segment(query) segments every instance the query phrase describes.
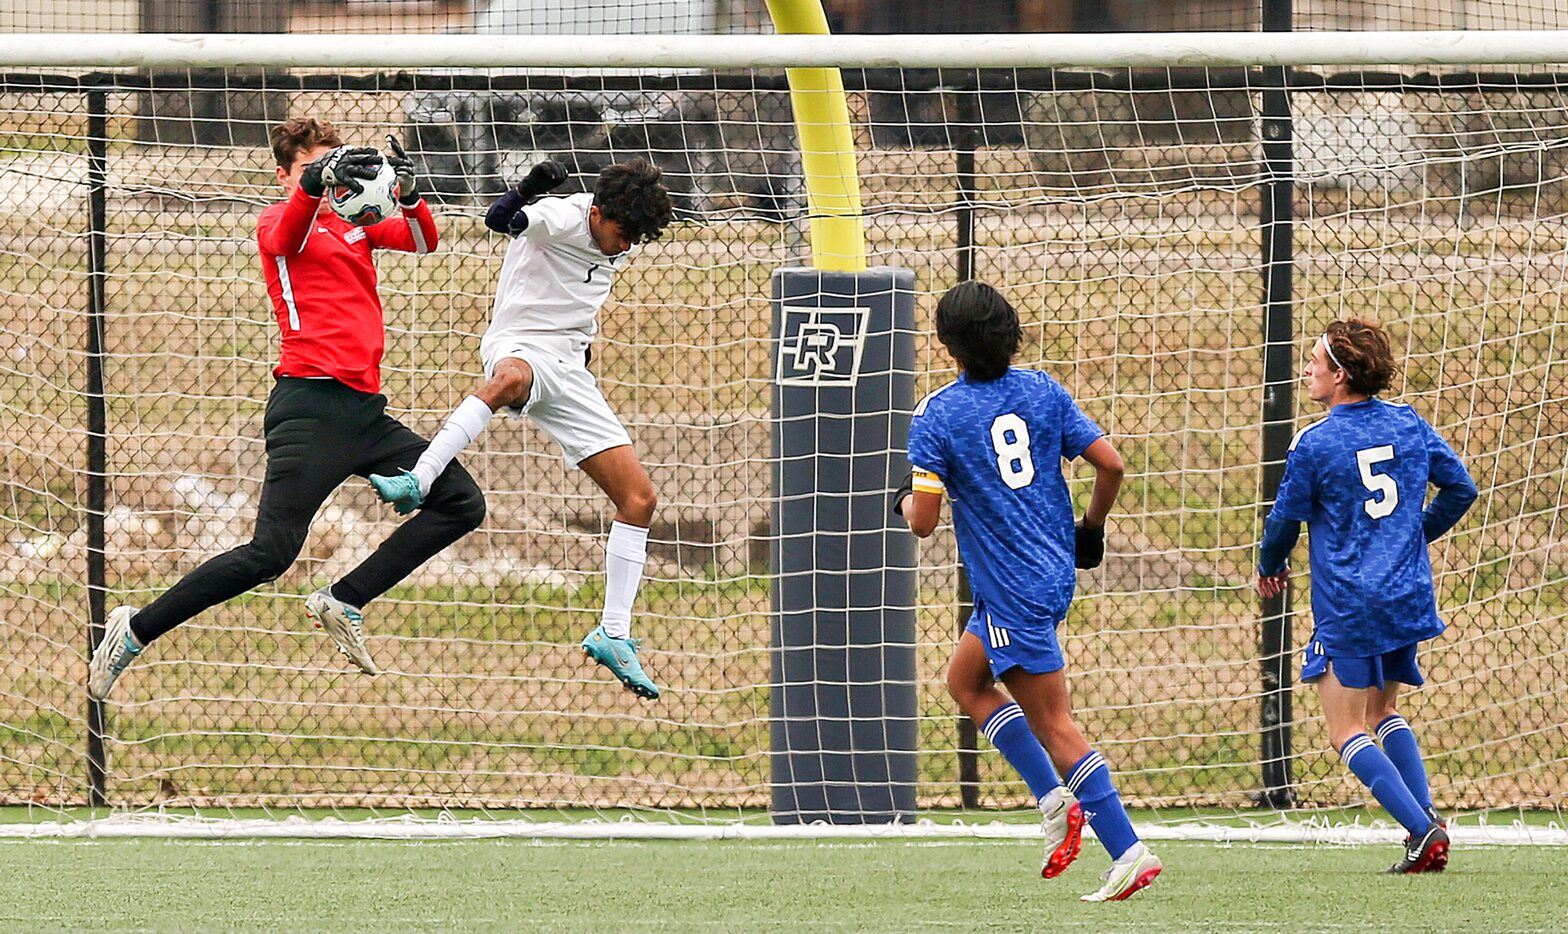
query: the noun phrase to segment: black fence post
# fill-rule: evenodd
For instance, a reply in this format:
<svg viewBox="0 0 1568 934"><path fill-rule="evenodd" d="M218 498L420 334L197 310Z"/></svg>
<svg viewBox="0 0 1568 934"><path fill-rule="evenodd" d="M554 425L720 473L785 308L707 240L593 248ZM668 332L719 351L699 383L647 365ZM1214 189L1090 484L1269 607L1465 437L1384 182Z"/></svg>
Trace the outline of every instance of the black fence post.
<svg viewBox="0 0 1568 934"><path fill-rule="evenodd" d="M957 250L956 255L956 274L959 282L973 279L975 271L974 208L977 199L976 184L975 151L979 135L977 96L961 91L956 102L958 121L955 143L955 179L959 203L955 213ZM958 721L958 778L962 808L975 809L980 806L980 790L978 748L978 726L968 717L960 714ZM960 559L958 566L957 596L958 600L957 633L961 636L973 611L973 598L966 571Z"/></svg>
<svg viewBox="0 0 1568 934"><path fill-rule="evenodd" d="M1293 258L1293 223L1294 165L1288 73L1284 67L1263 68L1261 145L1267 182L1262 186L1260 211L1263 279L1263 306L1264 380L1262 406L1261 502L1271 503L1279 488L1292 435L1294 411ZM1288 807L1292 801L1291 691L1292 627L1291 590L1263 600L1260 639L1261 683L1261 775L1263 787L1260 803L1275 808ZM1292 0L1262 0L1262 24L1265 31L1291 32L1293 24Z"/></svg>
<svg viewBox="0 0 1568 934"><path fill-rule="evenodd" d="M87 91L88 126L87 135L88 171L88 323L86 340L87 462L87 560L88 612L87 651L89 659L105 630L106 574L105 551L106 474L106 431L107 421L103 367L106 291L107 92L99 87ZM87 710L87 751L90 807L102 807L107 804L104 741L104 704L89 699Z"/></svg>

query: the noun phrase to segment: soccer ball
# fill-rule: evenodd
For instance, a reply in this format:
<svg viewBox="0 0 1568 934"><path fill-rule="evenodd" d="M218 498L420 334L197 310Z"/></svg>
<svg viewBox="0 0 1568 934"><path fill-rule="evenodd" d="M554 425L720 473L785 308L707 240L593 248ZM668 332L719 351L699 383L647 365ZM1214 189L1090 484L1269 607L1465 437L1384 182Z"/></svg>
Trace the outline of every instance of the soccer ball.
<svg viewBox="0 0 1568 934"><path fill-rule="evenodd" d="M347 222L359 226L371 226L391 216L398 202L399 190L395 170L384 161L380 164L376 177L372 179L359 179L364 189L357 193L345 186L336 186L329 194L327 200L332 211Z"/></svg>

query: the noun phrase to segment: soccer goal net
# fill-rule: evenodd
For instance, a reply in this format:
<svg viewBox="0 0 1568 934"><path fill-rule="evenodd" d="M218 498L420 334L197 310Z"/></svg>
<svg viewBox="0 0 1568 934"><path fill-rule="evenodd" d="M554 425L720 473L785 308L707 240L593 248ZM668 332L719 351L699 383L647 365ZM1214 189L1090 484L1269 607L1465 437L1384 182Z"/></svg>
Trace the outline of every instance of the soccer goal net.
<svg viewBox="0 0 1568 934"><path fill-rule="evenodd" d="M332 816L360 833L435 832L423 820L473 833L680 827L721 834L769 824L771 785L771 273L811 261L808 189L785 65L842 68L869 262L915 272L919 392L954 378L930 323L936 297L965 276L997 284L1026 320L1021 363L1053 373L1111 435L1128 465L1102 568L1080 574L1078 600L1061 632L1080 724L1152 828L1351 822L1366 797L1328 747L1316 699L1289 678L1312 624L1304 595L1282 621L1251 590L1263 515L1283 452L1269 436L1317 417L1304 392L1288 393L1311 340L1332 320L1365 315L1390 326L1402 366L1391 396L1416 407L1457 448L1481 489L1479 502L1431 552L1447 634L1421 656L1428 683L1403 703L1424 747L1439 808L1529 826L1568 795L1568 524L1568 307L1568 43L1553 34L1482 36L1486 44L1257 35L932 37L540 38L474 44L471 36L228 39L225 45L125 36L117 53L82 39L49 59L42 37L0 38L0 669L0 801L63 832L130 817L255 820L294 832ZM275 583L209 611L152 645L100 710L84 693L89 641L107 606L144 603L205 559L248 540L263 471L262 421L278 340L254 240L257 213L280 196L267 127L299 114L330 120L355 145L401 136L435 207L442 243L433 255L380 254L388 410L428 436L472 388L505 242L481 223L488 201L546 156L566 161L579 191L608 163L643 154L665 169L681 218L618 276L591 364L661 494L635 627L664 698L643 704L603 677L576 648L601 607L606 500L530 422L498 420L462 458L488 499L486 523L366 609L369 643L386 672L373 680L350 671L302 614L302 597L354 567L399 521L354 479L321 509L297 563ZM1030 800L1003 760L961 720L942 683L965 599L953 536L946 528L920 547L916 625L916 799L922 813L982 822ZM1083 501L1090 478L1069 464L1070 488ZM1270 347L1289 365L1265 378Z"/></svg>

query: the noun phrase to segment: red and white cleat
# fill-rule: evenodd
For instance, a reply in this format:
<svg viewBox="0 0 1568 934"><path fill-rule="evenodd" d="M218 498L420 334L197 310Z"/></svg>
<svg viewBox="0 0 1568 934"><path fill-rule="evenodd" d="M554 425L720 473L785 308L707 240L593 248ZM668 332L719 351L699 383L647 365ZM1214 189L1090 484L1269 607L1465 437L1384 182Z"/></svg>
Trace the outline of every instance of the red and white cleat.
<svg viewBox="0 0 1568 934"><path fill-rule="evenodd" d="M1081 805L1061 786L1050 793L1041 805L1043 814L1042 831L1045 841L1045 853L1041 873L1043 878L1050 879L1061 875L1079 855L1082 845L1082 832L1085 821Z"/></svg>
<svg viewBox="0 0 1568 934"><path fill-rule="evenodd" d="M1121 856L1102 876L1103 884L1096 892L1082 896L1081 900L1088 902L1115 901L1123 900L1149 885L1163 870L1162 862L1140 841Z"/></svg>

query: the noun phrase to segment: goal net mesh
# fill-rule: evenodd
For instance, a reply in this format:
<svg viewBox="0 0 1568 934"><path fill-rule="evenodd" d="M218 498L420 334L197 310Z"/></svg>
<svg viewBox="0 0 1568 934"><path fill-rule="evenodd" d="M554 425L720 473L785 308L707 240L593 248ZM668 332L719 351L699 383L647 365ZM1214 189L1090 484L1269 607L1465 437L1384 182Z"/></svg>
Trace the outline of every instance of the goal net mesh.
<svg viewBox="0 0 1568 934"><path fill-rule="evenodd" d="M87 802L87 564L90 83L102 87L107 119L104 346L107 605L143 604L205 559L249 539L264 461L261 425L278 339L253 237L257 213L280 196L265 129L288 114L331 119L351 144L402 136L433 199L443 241L433 256L379 254L388 410L428 437L481 378L477 353L506 243L480 222L488 200L546 155L568 161L578 191L609 161L648 154L668 172L683 218L623 271L603 312L593 367L661 493L635 627L664 698L641 704L584 660L576 644L597 621L609 510L602 494L527 421L498 420L462 458L488 498L487 522L366 610L371 649L387 673L373 680L351 672L302 615L302 596L352 569L397 523L361 480L349 481L320 512L297 563L280 580L203 614L152 646L117 685L104 732L110 802L131 810L198 808L209 814L355 813L620 814L713 821L743 820L769 804L770 274L806 257L803 185L787 85L781 73L414 73L390 67L384 73L16 73L0 76L0 611L6 644L0 688L0 801L58 813ZM916 272L920 392L954 376L930 329L935 298L958 280L961 230L971 225L973 274L1002 288L1026 320L1021 364L1052 372L1110 434L1128 464L1101 568L1080 575L1079 598L1061 632L1081 729L1112 763L1124 796L1166 820L1253 812L1260 789L1260 604L1250 588L1263 515L1260 200L1269 177L1259 149L1260 71L1246 70L847 71L871 262ZM1473 511L1431 551L1447 633L1422 654L1428 684L1403 704L1420 735L1440 808L1467 810L1559 808L1568 772L1564 454L1568 431L1568 90L1557 71L1420 73L1369 66L1352 74L1294 73L1296 358L1327 322L1360 314L1390 326L1402 367L1391 397L1414 405L1459 451L1482 491ZM964 741L942 677L960 620L958 560L950 528L921 546L918 618L918 799L923 809L959 806ZM1328 748L1315 697L1296 689L1294 800L1313 807L1361 804L1367 796ZM1027 791L982 739L976 789L985 809L1027 805ZM1312 631L1305 598L1298 600L1293 649ZM958 165L973 150L975 190L963 196ZM1068 465L1072 492L1083 501L1090 477ZM1298 425L1317 414L1298 392Z"/></svg>

